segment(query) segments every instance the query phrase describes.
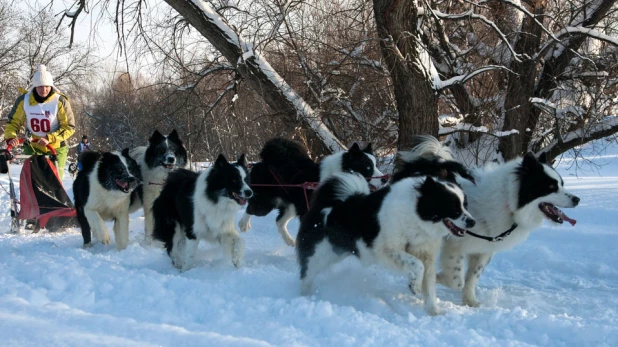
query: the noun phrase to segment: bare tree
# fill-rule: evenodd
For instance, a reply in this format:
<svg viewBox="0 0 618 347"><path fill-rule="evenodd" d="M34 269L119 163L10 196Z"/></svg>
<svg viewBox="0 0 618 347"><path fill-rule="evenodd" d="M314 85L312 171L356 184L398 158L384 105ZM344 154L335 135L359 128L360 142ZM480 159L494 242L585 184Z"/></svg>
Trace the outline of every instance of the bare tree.
<svg viewBox="0 0 618 347"><path fill-rule="evenodd" d="M475 2L444 1L342 0L328 3L299 1L257 0L242 2L166 0L180 16L168 19L177 34L164 44L157 37L150 37L150 49L156 46L168 62L173 62L179 67L165 83L182 88L181 81L191 88L182 89L199 95L205 88L198 85L214 73L220 84L212 90L208 103L237 117L242 109L235 96L244 89L260 96L270 108L271 114L294 124L298 119L330 150L341 148L345 142L361 133L373 138L372 128L389 139L395 131L399 148L409 147L411 134L426 133L444 136L456 146L476 153L476 160L508 159L527 151L548 152L554 157L574 146L618 131L614 108L607 101L614 89L615 69L610 59L618 42L615 38L615 0L533 0L483 0ZM122 39L128 33L144 32L142 0L129 3L118 2L115 19ZM216 49L198 68L189 64L198 62L189 53L196 50L185 46L189 31L188 23ZM578 113L564 112L562 104L584 100ZM243 136L242 127L234 126L224 113L229 133ZM363 89L362 80L373 82L373 94ZM68 16L74 21L79 11L71 11ZM600 79L595 88L589 87L592 79ZM207 105L198 105L195 110L208 110ZM201 117L217 114L213 108ZM373 15L374 22L366 21Z"/></svg>

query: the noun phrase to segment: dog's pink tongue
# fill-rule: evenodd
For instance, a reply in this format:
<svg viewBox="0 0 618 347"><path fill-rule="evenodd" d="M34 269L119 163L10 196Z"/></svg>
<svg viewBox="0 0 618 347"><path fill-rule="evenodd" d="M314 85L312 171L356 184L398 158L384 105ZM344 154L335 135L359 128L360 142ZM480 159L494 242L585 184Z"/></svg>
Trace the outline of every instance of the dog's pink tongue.
<svg viewBox="0 0 618 347"><path fill-rule="evenodd" d="M577 221L573 219L572 219L565 214L563 213L561 213L561 218L566 221L570 223L572 226L576 226L575 225Z"/></svg>
<svg viewBox="0 0 618 347"><path fill-rule="evenodd" d="M116 181L117 185L118 185L123 188L127 188L125 187L129 184L127 182L123 182L117 179Z"/></svg>
<svg viewBox="0 0 618 347"><path fill-rule="evenodd" d="M560 218L568 222L573 226L575 225L577 221L567 216L563 211L558 208L555 208L556 211Z"/></svg>

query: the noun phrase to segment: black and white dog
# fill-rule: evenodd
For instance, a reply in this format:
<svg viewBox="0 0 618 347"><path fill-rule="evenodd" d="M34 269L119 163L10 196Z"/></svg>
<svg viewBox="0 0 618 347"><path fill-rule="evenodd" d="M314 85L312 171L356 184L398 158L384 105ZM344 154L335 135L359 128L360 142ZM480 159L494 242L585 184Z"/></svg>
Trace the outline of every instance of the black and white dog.
<svg viewBox="0 0 618 347"><path fill-rule="evenodd" d="M435 262L443 237L450 234L460 237L464 236L465 230L475 225L475 221L466 209L465 196L457 185L430 177L408 178L370 193L364 178L358 174L338 173L324 181L315 193L311 208L302 220L297 239L297 254L300 267L301 291L303 295L310 294L314 277L323 269L349 255L356 255L363 263L377 263L400 271L408 276L410 290L415 294L423 292L426 311L431 315L437 315L435 287L436 279Z"/></svg>
<svg viewBox="0 0 618 347"><path fill-rule="evenodd" d="M80 155L82 170L78 172L77 176L73 184L74 201L77 212L77 218L81 228L85 248L91 245L91 230L96 238L105 244L110 244L110 236L104 221L113 221L116 246L120 250L126 248L129 240L129 207L132 202L132 193L141 182L141 175L138 165L129 155L129 150L125 149L121 152L108 152L102 153L91 151L85 152Z"/></svg>
<svg viewBox="0 0 618 347"><path fill-rule="evenodd" d="M182 271L192 268L199 241L204 240L221 244L237 268L242 265L244 250L244 243L235 227L235 215L253 194L248 184L246 163L244 153L236 163L230 163L220 154L213 166L206 170L198 173L183 169L179 169L170 173L161 193L154 203L152 210L154 217L154 238L164 243L174 265Z"/></svg>
<svg viewBox="0 0 618 347"><path fill-rule="evenodd" d="M140 168L143 180L143 184L133 194L137 196L130 208L131 213L143 206L145 221L145 240L149 242L152 238L153 224L152 207L154 200L158 197L169 174L174 170L180 168L188 168L189 165L187 152L175 129L167 136L162 135L157 129L149 139L149 145L135 148L130 151L130 155L136 160Z"/></svg>
<svg viewBox="0 0 618 347"><path fill-rule="evenodd" d="M470 233L462 238L449 238L444 241L440 259L441 271L437 277L439 283L454 289L463 291L462 304L470 306L478 306L475 290L480 275L491 259L494 253L509 249L525 241L532 230L539 227L545 218L555 223L566 221L574 225L576 221L565 215L558 207L576 207L581 199L565 190L562 177L547 163L545 155L537 159L531 152L521 158L514 159L502 164L492 163L472 171L476 185L466 179L456 178L469 200L469 210L478 223L468 231L486 238L473 237ZM440 141L427 135L419 141L420 146L402 156L410 165L414 165L415 160L428 155L438 154L438 161L451 158L443 158ZM495 242L487 241L502 234L507 235L501 241ZM464 262L467 262L467 269L464 277Z"/></svg>
<svg viewBox="0 0 618 347"><path fill-rule="evenodd" d="M253 165L250 174L250 181L255 194L250 200L244 215L239 222L239 229L244 232L251 228L250 219L252 215L259 216L265 216L276 208L280 210L276 220L277 229L286 244L294 247L295 241L288 232L287 227L288 222L295 217L302 217L308 210L308 202L311 198L312 190L299 187L287 187L282 185L298 185L307 182L321 182L336 172L357 172L367 178L370 186L377 188L383 185L387 180L381 172L376 168L376 159L373 154L371 144L362 150L356 142L348 151L333 154L324 158L320 163L316 163L307 155L307 151L300 143L282 138L275 138L267 141L260 153L261 161Z"/></svg>

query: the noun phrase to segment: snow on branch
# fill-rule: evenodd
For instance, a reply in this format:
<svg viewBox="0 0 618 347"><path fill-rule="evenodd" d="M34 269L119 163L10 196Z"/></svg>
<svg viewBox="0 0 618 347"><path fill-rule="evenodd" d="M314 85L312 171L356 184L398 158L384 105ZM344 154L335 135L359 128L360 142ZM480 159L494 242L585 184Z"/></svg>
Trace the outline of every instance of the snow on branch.
<svg viewBox="0 0 618 347"><path fill-rule="evenodd" d="M538 154L545 152L546 153L561 153L587 142L605 137L614 134L618 132L618 116L607 116L599 121L584 126L576 130L567 133L555 139L548 145L539 151ZM550 160L554 158L555 156L550 155ZM554 148L558 148L560 150L554 150Z"/></svg>
<svg viewBox="0 0 618 347"><path fill-rule="evenodd" d="M474 13L473 9L457 14L447 14L431 8L432 13L439 18L445 20L450 20L477 19L483 22L487 26L492 28L499 36L502 42L506 45L516 61L521 62L520 58L526 58L526 55L517 54L505 35L498 27L495 23L484 16Z"/></svg>
<svg viewBox="0 0 618 347"><path fill-rule="evenodd" d="M439 81L439 89L446 89L456 84L462 84L466 82L476 76L482 73L489 71L496 70L500 69L513 72L512 71L503 66L495 65L489 65L470 72L464 75L456 76L448 79L444 81Z"/></svg>
<svg viewBox="0 0 618 347"><path fill-rule="evenodd" d="M558 32L556 36L561 37L559 36L570 34L582 34L598 40L606 42L618 47L618 38L607 35L597 30L592 29L579 26L580 27L566 27L559 32Z"/></svg>
<svg viewBox="0 0 618 347"><path fill-rule="evenodd" d="M519 131L514 129L506 131L490 131L487 127L483 126L475 126L471 124L467 123L459 123L455 125L448 127L444 127L440 126L439 133L440 136L448 135L459 132L478 133L490 135L496 137L504 137L519 133Z"/></svg>

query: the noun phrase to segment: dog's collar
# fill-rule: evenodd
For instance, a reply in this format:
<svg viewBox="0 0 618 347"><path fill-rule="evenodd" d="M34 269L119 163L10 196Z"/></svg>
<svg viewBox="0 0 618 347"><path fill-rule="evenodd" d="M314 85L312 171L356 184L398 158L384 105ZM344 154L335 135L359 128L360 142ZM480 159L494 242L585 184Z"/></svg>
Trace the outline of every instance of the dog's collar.
<svg viewBox="0 0 618 347"><path fill-rule="evenodd" d="M486 241L491 242L503 241L504 238L511 234L511 232L515 230L516 229L518 225L517 223L513 223L511 227L507 230L499 235L495 237L490 237L474 233L468 230L466 230L466 234L468 234L474 237L486 240Z"/></svg>

